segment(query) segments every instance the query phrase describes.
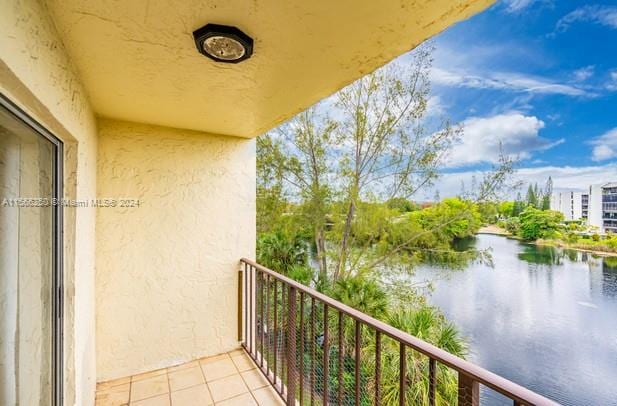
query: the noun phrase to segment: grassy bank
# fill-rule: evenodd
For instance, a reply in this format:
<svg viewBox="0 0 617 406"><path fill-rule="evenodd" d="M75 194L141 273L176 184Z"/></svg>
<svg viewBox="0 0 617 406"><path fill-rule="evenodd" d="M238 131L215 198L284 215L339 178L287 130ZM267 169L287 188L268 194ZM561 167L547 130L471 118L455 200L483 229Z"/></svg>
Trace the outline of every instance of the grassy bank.
<svg viewBox="0 0 617 406"><path fill-rule="evenodd" d="M615 245L609 242L612 240L605 240L595 241L590 238L580 238L577 242L571 243L557 239L539 239L534 242L538 245L549 246L553 246L568 249L572 249L596 254L606 256L613 256L617 257L617 246L612 246Z"/></svg>

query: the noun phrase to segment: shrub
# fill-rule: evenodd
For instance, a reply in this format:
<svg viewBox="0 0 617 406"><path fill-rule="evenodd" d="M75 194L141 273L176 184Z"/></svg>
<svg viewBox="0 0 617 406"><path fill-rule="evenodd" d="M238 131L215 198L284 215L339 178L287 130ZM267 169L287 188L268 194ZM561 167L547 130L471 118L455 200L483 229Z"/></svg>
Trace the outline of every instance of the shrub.
<svg viewBox="0 0 617 406"><path fill-rule="evenodd" d="M579 239L579 237L576 233L572 232L569 232L566 237L566 241L571 244L577 243Z"/></svg>
<svg viewBox="0 0 617 406"><path fill-rule="evenodd" d="M540 210L533 207L528 207L519 216L521 225L519 235L526 240L536 240L540 238L553 238L560 228L564 218L563 214L557 211L545 210Z"/></svg>
<svg viewBox="0 0 617 406"><path fill-rule="evenodd" d="M601 238L599 234L595 233L592 235L592 239L595 243L596 242L600 241Z"/></svg>

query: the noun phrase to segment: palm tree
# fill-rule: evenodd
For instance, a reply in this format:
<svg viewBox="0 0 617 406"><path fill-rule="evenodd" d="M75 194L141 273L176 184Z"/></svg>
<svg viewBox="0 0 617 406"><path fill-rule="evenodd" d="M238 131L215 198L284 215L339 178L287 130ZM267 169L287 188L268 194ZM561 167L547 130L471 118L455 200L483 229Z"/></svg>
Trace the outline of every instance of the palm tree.
<svg viewBox="0 0 617 406"><path fill-rule="evenodd" d="M467 345L454 325L450 324L435 308L424 306L418 309L398 309L387 316L387 323L414 336L433 344L459 357L464 357L467 353ZM369 392L374 391L375 385L380 384L383 405L399 405L400 348L398 342L385 337L382 341L381 356L381 382L377 383L372 379L368 381ZM406 404L428 404L428 394L429 358L409 348L406 355ZM457 374L446 366L438 364L436 392L436 404L445 406L457 403ZM374 342L365 349L374 356L368 356L366 360L374 360L375 348ZM374 369L374 365L370 365L367 369Z"/></svg>
<svg viewBox="0 0 617 406"><path fill-rule="evenodd" d="M308 262L308 251L306 242L299 236L286 237L281 231L262 235L257 242L257 256L258 262L267 267L286 275L296 266L305 266Z"/></svg>

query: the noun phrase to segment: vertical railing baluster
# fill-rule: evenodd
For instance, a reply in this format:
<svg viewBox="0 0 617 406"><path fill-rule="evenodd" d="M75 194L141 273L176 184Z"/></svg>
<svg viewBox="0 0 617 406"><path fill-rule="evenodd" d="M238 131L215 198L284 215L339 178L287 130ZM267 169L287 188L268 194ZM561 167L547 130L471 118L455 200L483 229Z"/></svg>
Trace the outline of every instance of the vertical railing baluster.
<svg viewBox="0 0 617 406"><path fill-rule="evenodd" d="M399 368L399 406L405 406L405 402L406 398L405 394L406 390L406 348L404 343L400 342Z"/></svg>
<svg viewBox="0 0 617 406"><path fill-rule="evenodd" d="M245 326L244 331L244 347L248 350L248 300L249 302L248 295L248 265L244 262L244 270L243 274L244 278L244 296L245 300L243 312L244 312L244 322Z"/></svg>
<svg viewBox="0 0 617 406"><path fill-rule="evenodd" d="M287 303L286 299L288 290L285 288L285 284L281 281L281 304L280 308L281 316L280 321L281 339L279 343L279 351L281 352L280 363L280 368L281 394L285 393L287 378L287 349L286 344L287 338L287 330L285 325L288 324L285 315L287 309L288 313Z"/></svg>
<svg viewBox="0 0 617 406"><path fill-rule="evenodd" d="M270 323L270 311L271 307L270 298L271 294L270 289L271 282L269 273L266 277L266 327L264 330L266 341L266 375L268 380L270 381L271 360L270 362L271 345L272 327Z"/></svg>
<svg viewBox="0 0 617 406"><path fill-rule="evenodd" d="M243 298L243 273L242 269L244 264L242 261L241 265L238 270L237 295L238 293L237 306L237 338L238 342L243 342L243 334L244 334L242 326L243 326L243 311L244 313L243 305L244 307Z"/></svg>
<svg viewBox="0 0 617 406"><path fill-rule="evenodd" d="M344 389L343 380L343 367L344 369L343 361L343 350L344 320L344 314L339 311L338 314L338 404L341 405L343 404L343 387Z"/></svg>
<svg viewBox="0 0 617 406"><path fill-rule="evenodd" d="M377 406L381 406L381 332L376 329L375 344L376 348L375 355L376 359L375 360L375 400L374 404Z"/></svg>
<svg viewBox="0 0 617 406"><path fill-rule="evenodd" d="M479 406L479 383L472 378L468 376L461 372L459 372L458 377L458 406Z"/></svg>
<svg viewBox="0 0 617 406"><path fill-rule="evenodd" d="M305 296L304 292L300 292L300 332L301 336L299 342L300 347L299 354L299 384L300 400L299 402L300 406L304 406L304 342L305 338L304 315L304 296Z"/></svg>
<svg viewBox="0 0 617 406"><path fill-rule="evenodd" d="M360 402L360 372L361 350L361 326L360 322L356 318L355 323L355 377L355 405L359 406Z"/></svg>
<svg viewBox="0 0 617 406"><path fill-rule="evenodd" d="M263 368L264 341L265 337L264 328L265 330L264 311L264 306L265 308L264 299L264 284L265 276L261 271L259 274L260 298L260 368Z"/></svg>
<svg viewBox="0 0 617 406"><path fill-rule="evenodd" d="M278 344L277 346L278 340L278 282L276 278L274 278L274 320L273 343L273 350L274 354L273 361L273 375L274 385L276 388L277 380L277 368L278 348Z"/></svg>
<svg viewBox="0 0 617 406"><path fill-rule="evenodd" d="M435 406L436 402L436 365L436 360L432 358L429 358L429 406Z"/></svg>
<svg viewBox="0 0 617 406"><path fill-rule="evenodd" d="M295 405L296 391L296 380L295 378L297 374L296 367L296 304L296 289L289 284L287 295L288 304L287 327L287 378L287 405L290 406Z"/></svg>
<svg viewBox="0 0 617 406"><path fill-rule="evenodd" d="M314 404L315 380L315 320L316 316L315 309L315 298L311 296L311 317L310 340L311 345L310 370L310 402L311 406L315 405Z"/></svg>
<svg viewBox="0 0 617 406"><path fill-rule="evenodd" d="M329 344L328 311L328 307L326 303L322 303L324 308L323 313L324 320L323 321L324 329L323 352L323 392L323 404L326 405L329 403L329 390L328 386L329 376Z"/></svg>
<svg viewBox="0 0 617 406"><path fill-rule="evenodd" d="M249 354L253 354L254 327L253 318L253 314L254 310L253 303L254 298L253 289L253 267L252 264L249 268L249 298L250 296L249 303Z"/></svg>

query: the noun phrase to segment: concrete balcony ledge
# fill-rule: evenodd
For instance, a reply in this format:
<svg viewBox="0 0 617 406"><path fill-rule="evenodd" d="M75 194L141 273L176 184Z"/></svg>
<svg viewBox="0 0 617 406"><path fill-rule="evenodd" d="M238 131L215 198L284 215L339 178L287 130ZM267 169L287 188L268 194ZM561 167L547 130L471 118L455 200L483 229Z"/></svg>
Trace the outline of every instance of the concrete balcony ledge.
<svg viewBox="0 0 617 406"><path fill-rule="evenodd" d="M231 352L196 360L179 365L122 378L97 384L96 406L204 406L208 405L243 406L253 405L258 406L284 405L280 398L249 356L241 348Z"/></svg>

